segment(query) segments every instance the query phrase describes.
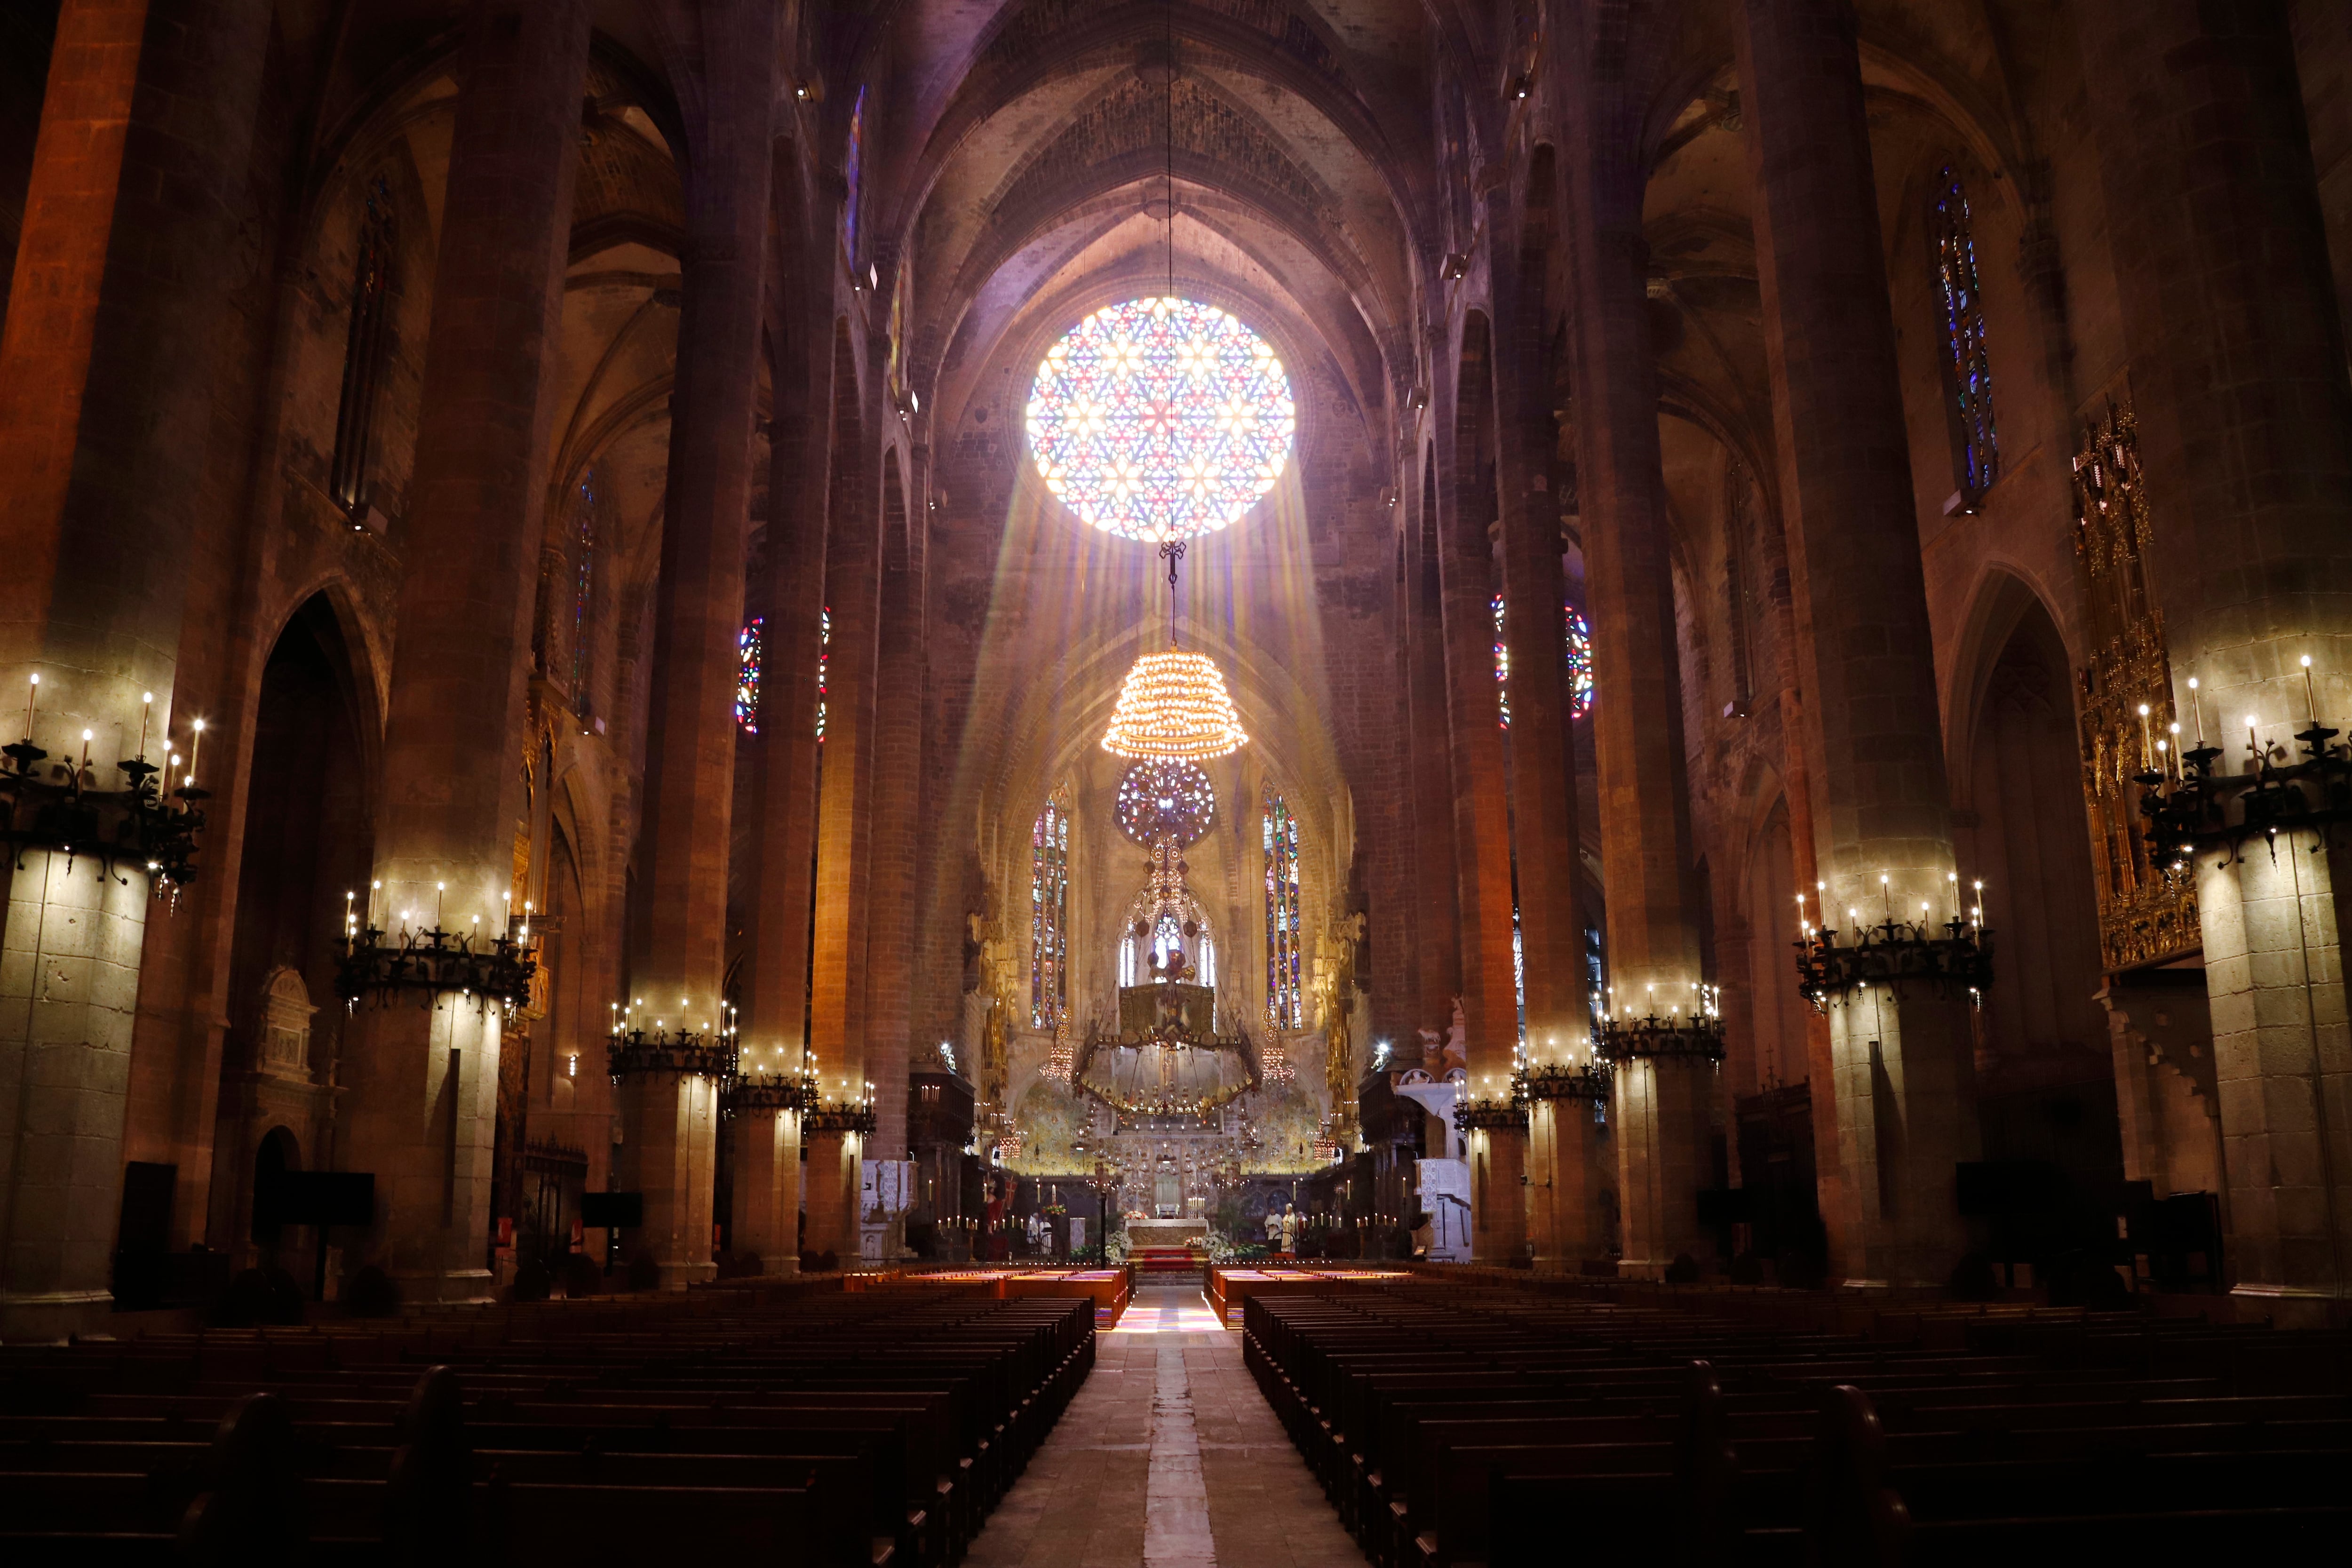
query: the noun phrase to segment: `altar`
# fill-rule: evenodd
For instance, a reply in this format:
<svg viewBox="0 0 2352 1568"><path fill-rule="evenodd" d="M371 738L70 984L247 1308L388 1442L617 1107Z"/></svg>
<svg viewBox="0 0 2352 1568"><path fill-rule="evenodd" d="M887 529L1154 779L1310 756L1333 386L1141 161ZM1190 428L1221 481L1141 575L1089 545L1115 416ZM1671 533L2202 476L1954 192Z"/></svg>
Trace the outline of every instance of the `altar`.
<svg viewBox="0 0 2352 1568"><path fill-rule="evenodd" d="M1205 1219L1151 1219L1129 1218L1126 1223L1126 1232L1130 1251L1139 1251L1149 1248L1180 1248L1197 1244L1205 1244L1208 1227Z"/></svg>

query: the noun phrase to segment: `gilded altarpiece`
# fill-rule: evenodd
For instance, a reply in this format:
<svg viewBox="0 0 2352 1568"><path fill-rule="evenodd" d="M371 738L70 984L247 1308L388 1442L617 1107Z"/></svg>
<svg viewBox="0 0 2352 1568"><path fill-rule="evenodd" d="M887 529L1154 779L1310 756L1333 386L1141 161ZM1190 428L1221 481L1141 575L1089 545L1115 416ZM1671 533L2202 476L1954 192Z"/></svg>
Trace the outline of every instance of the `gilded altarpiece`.
<svg viewBox="0 0 2352 1568"><path fill-rule="evenodd" d="M2080 672L2082 769L2098 896L2103 969L2114 973L2193 952L2201 942L2193 884L2152 862L2135 775L2176 769L2179 746L2162 613L2152 605L2146 561L2152 524L2137 452L2136 421L2127 405L2090 425L2074 461L2076 550L2081 567L2092 658Z"/></svg>

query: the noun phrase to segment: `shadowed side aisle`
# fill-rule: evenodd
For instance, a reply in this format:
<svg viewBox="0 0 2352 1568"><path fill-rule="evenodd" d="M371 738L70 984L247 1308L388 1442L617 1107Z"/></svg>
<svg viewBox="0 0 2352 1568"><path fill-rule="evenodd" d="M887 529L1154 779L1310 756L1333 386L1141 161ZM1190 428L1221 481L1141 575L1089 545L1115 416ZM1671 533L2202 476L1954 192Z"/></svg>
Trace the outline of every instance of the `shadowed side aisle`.
<svg viewBox="0 0 2352 1568"><path fill-rule="evenodd" d="M1209 1568L1221 1562L1234 1568L1360 1568L1363 1560L1243 1367L1239 1332L1219 1329L1195 1288L1151 1287L1139 1290L1118 1329L1102 1334L1090 1378L977 1540L968 1560L976 1568Z"/></svg>

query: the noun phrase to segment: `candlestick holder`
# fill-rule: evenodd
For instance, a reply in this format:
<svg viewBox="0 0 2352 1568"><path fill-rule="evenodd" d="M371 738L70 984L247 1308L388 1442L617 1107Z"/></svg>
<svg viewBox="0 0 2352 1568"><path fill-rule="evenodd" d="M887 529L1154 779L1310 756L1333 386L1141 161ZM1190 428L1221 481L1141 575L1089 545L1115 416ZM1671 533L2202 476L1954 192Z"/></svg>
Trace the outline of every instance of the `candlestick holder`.
<svg viewBox="0 0 2352 1568"><path fill-rule="evenodd" d="M173 897L197 874L193 861L206 817L199 805L210 794L191 784L167 791L162 787L163 769L138 757L114 764L128 782L119 789L97 789L95 769L71 760L49 763L47 752L26 739L0 748L0 844L18 861L26 849L42 848L66 855L69 875L75 861L87 858L120 885L130 885L123 866L147 872L153 895Z"/></svg>
<svg viewBox="0 0 2352 1568"><path fill-rule="evenodd" d="M509 1009L527 1005L538 967L535 945L524 940L499 934L486 950L475 947L472 932L453 933L437 927L392 935L373 926L347 933L337 973L336 992L352 1009L363 999L375 1007L410 997L428 1007L448 994L475 999L478 1006L496 1002Z"/></svg>
<svg viewBox="0 0 2352 1568"><path fill-rule="evenodd" d="M1993 979L1992 931L1956 917L1940 925L1889 920L1856 930L1852 942L1841 945L1835 928L1821 928L1796 942L1800 992L1820 1013L1864 985L1880 984L1903 996L1907 988L1925 987L1942 996L1963 994L1978 1007Z"/></svg>
<svg viewBox="0 0 2352 1568"><path fill-rule="evenodd" d="M722 1088L720 1107L723 1116L751 1111L798 1110L817 1102L817 1090L814 1080L806 1075L761 1074L738 1077L729 1079Z"/></svg>
<svg viewBox="0 0 2352 1568"><path fill-rule="evenodd" d="M804 1136L811 1133L835 1133L870 1136L877 1131L877 1120L872 1104L865 1101L837 1102L819 1101L804 1109L802 1126Z"/></svg>
<svg viewBox="0 0 2352 1568"><path fill-rule="evenodd" d="M1653 1012L1639 1017L1603 1017L1595 1034L1595 1054L1612 1063L1638 1059L1722 1061L1726 1053L1724 1026L1720 1016L1703 1014L1674 1014L1660 1016Z"/></svg>
<svg viewBox="0 0 2352 1568"><path fill-rule="evenodd" d="M607 1035L607 1072L615 1087L631 1076L669 1075L730 1080L736 1077L740 1053L729 1037L699 1031L630 1028L619 1028Z"/></svg>
<svg viewBox="0 0 2352 1568"><path fill-rule="evenodd" d="M1561 1064L1541 1064L1525 1069L1517 1079L1515 1099L1532 1100L1578 1100L1604 1104L1610 1097L1613 1074L1609 1062L1605 1059L1576 1068Z"/></svg>
<svg viewBox="0 0 2352 1568"><path fill-rule="evenodd" d="M1452 1114L1456 1131L1466 1132L1473 1130L1526 1131L1530 1124L1525 1100L1516 1093L1507 1100L1462 1099L1456 1101Z"/></svg>
<svg viewBox="0 0 2352 1568"><path fill-rule="evenodd" d="M2188 770L2171 779L2153 768L2133 776L2141 788L2139 808L2149 823L2149 843L2168 876L2185 875L2197 854L2219 849L2231 860L2242 859L2247 839L2263 838L2275 858L2275 837L2281 830L2311 830L2326 836L2352 819L2352 754L2332 743L2340 731L2315 720L2293 737L2300 745L2300 756L2283 764L2273 762L2269 745L2263 745L2252 769L2239 773L2217 773L2213 768L2223 754L2221 748L2205 743L2179 754Z"/></svg>

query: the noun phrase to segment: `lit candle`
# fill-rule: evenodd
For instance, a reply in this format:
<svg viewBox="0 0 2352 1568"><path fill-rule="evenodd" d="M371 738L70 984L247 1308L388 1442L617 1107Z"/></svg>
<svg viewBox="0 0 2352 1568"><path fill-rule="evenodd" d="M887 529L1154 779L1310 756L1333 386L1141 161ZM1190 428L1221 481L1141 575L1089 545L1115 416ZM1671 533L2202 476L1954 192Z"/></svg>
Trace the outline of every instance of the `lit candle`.
<svg viewBox="0 0 2352 1568"><path fill-rule="evenodd" d="M95 732L87 727L81 733L82 744L81 768L88 770L89 760L89 746Z"/></svg>
<svg viewBox="0 0 2352 1568"><path fill-rule="evenodd" d="M40 679L38 672L30 675L24 741L28 744L32 742Z"/></svg>
<svg viewBox="0 0 2352 1568"><path fill-rule="evenodd" d="M152 691L142 693L142 728L139 744L134 759L143 763L145 742L148 734L153 699Z"/></svg>
<svg viewBox="0 0 2352 1568"><path fill-rule="evenodd" d="M1952 904L1954 918L1958 918L1959 911L1958 898L1958 877L1957 870L1948 873L1948 880Z"/></svg>
<svg viewBox="0 0 2352 1568"><path fill-rule="evenodd" d="M2319 716L2316 710L2315 697L2311 671L2313 661L2308 654L2301 657L2300 663L2306 689L2306 700L2312 725L2316 726L2319 722Z"/></svg>
<svg viewBox="0 0 2352 1568"><path fill-rule="evenodd" d="M2187 683L2190 695L2190 703L2197 729L2198 746L2201 749L2204 744L2201 717L2201 703L2197 695L2200 686L2199 679L2191 677Z"/></svg>
<svg viewBox="0 0 2352 1568"><path fill-rule="evenodd" d="M189 784L192 788L197 773L202 737L205 728L205 721L198 719L193 721L194 740L189 756L187 776Z"/></svg>
<svg viewBox="0 0 2352 1568"><path fill-rule="evenodd" d="M1891 897L1891 876L1883 872L1881 877L1883 900L1886 918L1891 924L1892 918Z"/></svg>
<svg viewBox="0 0 2352 1568"><path fill-rule="evenodd" d="M381 879L372 879L371 888L371 900L367 915L367 921L370 927L373 927L373 900L375 894L381 890L383 884Z"/></svg>
<svg viewBox="0 0 2352 1568"><path fill-rule="evenodd" d="M2168 725L2172 773L2176 780L2185 778L2179 761L2179 746L2180 726L2176 721Z"/></svg>
<svg viewBox="0 0 2352 1568"><path fill-rule="evenodd" d="M443 915L443 895L446 891L446 882L436 881L436 931L441 929Z"/></svg>
<svg viewBox="0 0 2352 1568"><path fill-rule="evenodd" d="M2246 718L2246 725L2249 735L2249 745L2257 767L2265 758L2265 753L2258 740L2256 731L2259 716L2250 713Z"/></svg>
<svg viewBox="0 0 2352 1568"><path fill-rule="evenodd" d="M2143 771L2148 766L2153 755L2150 731L2150 706L2142 702L2137 709L2141 721L2143 734Z"/></svg>

